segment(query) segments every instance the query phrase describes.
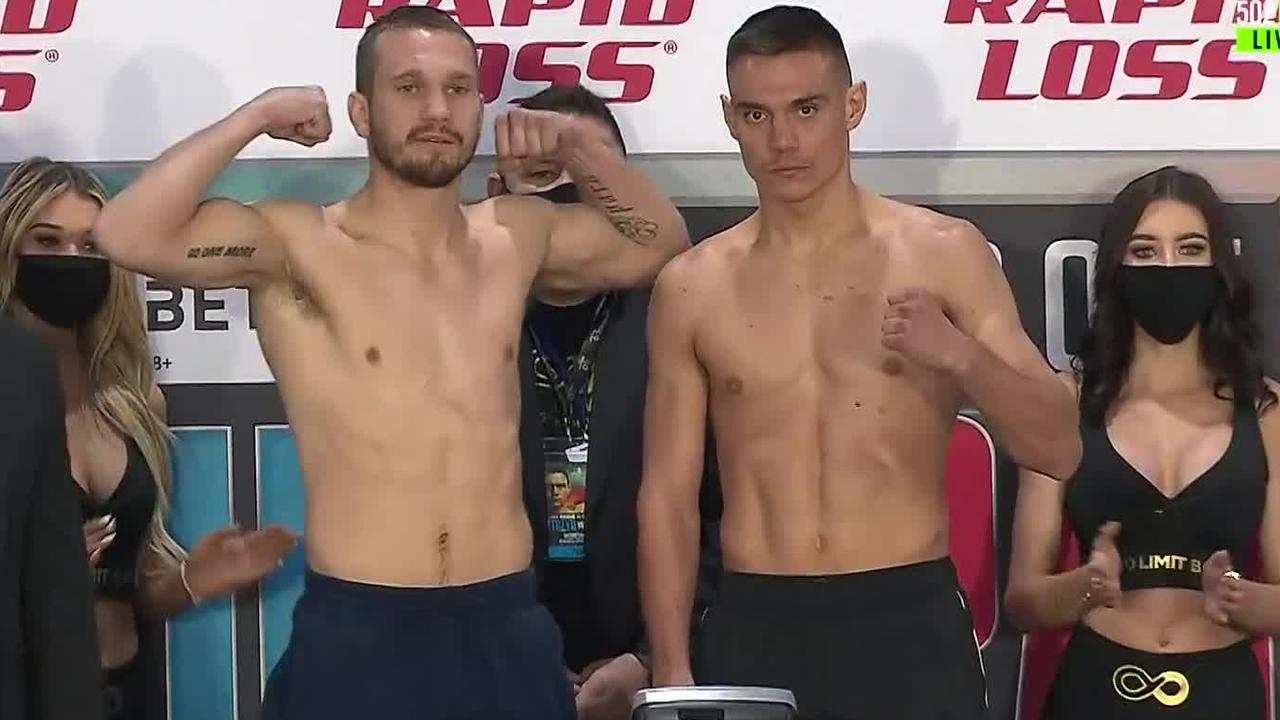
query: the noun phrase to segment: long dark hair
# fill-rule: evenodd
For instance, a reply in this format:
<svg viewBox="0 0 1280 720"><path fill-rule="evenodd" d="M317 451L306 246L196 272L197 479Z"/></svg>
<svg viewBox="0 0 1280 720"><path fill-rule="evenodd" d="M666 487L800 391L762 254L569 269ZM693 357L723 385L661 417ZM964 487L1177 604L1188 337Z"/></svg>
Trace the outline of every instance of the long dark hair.
<svg viewBox="0 0 1280 720"><path fill-rule="evenodd" d="M1229 390L1237 407L1249 407L1260 413L1278 400L1265 381L1259 353L1260 332L1254 318L1254 292L1234 249L1235 229L1231 214L1210 183L1202 176L1174 167L1165 167L1134 180L1115 197L1107 213L1100 238L1094 280L1095 305L1091 324L1073 364L1081 380L1080 404L1083 420L1094 426L1104 425L1106 414L1126 383L1134 355L1134 321L1117 288L1117 274L1125 259L1132 233L1149 205L1158 200L1175 200L1196 208L1206 221L1213 264L1217 269L1224 289L1209 311L1200 331L1200 348L1205 364L1213 377L1215 394L1226 399L1225 390Z"/></svg>

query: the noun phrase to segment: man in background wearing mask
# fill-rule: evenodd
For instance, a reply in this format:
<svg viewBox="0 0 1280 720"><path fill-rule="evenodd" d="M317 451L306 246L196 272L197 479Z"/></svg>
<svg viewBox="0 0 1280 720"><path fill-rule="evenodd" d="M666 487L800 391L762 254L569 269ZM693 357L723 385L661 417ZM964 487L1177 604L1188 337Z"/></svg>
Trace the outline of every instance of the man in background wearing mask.
<svg viewBox="0 0 1280 720"><path fill-rule="evenodd" d="M92 589L77 500L71 483L64 422L64 406L53 352L42 340L0 310L0 718L20 720L95 720L104 717Z"/></svg>
<svg viewBox="0 0 1280 720"><path fill-rule="evenodd" d="M535 537L535 559L542 598L561 626L567 669L574 686L580 720L627 720L633 693L648 685L647 654L638 598L636 560L636 501L640 480L646 369L645 334L649 294L648 288L594 295L545 295L531 299L522 336L520 362L522 395L521 446L524 466L525 502ZM544 163L518 168L503 168L489 177L489 196L509 193L536 195L555 203L578 203L578 190L562 167ZM603 100L580 85L554 85L519 103L525 109L557 112L597 121L625 155L625 144L615 118ZM703 511L716 518L717 488L710 468L703 481ZM703 546L710 549L717 534L708 523ZM714 563L714 551L707 551L704 566ZM710 584L704 581L700 600L710 593Z"/></svg>

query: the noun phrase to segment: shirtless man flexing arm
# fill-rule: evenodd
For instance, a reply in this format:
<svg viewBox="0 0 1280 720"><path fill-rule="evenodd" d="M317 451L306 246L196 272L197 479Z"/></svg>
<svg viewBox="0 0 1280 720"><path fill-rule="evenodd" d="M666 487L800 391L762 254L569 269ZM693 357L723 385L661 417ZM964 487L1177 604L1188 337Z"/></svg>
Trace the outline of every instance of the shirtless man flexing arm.
<svg viewBox="0 0 1280 720"><path fill-rule="evenodd" d="M640 501L641 587L656 685L717 684L785 687L795 691L802 718L981 719L985 703L984 684L970 619L948 553L944 467L955 417L965 396L978 406L1009 453L1057 478L1071 473L1080 455L1073 399L1023 332L1009 288L983 236L969 223L876 196L850 178L848 140L865 111L866 85L853 82L840 33L814 10L780 6L752 16L728 43L728 97L723 99L725 119L759 191L760 208L753 216L672 261L658 278L651 310L645 465ZM698 549L698 479L704 458L701 431L709 411L716 438L724 499L722 535L725 576L719 602L705 617L698 659L690 660L687 628Z"/></svg>
<svg viewBox="0 0 1280 720"><path fill-rule="evenodd" d="M277 380L296 439L307 490L307 582L295 614L290 648L267 684L268 718L417 718L424 709L447 718L571 718L575 709L553 620L535 600L531 572L531 536L520 492L516 349L527 296L582 293L649 283L668 259L689 246L686 229L674 206L624 160L594 125L563 114L514 111L497 122L499 161L509 164L557 159L584 191L584 205L557 206L537 198L506 196L462 208L459 175L473 157L483 114L474 41L447 13L408 5L383 16L366 31L357 51L357 89L348 98L349 117L370 150L368 182L355 196L326 208L282 199L249 207L224 199L201 200L215 176L253 139L264 134L313 146L331 134L326 98L318 88L274 88L164 153L106 207L97 228L100 246L112 260L134 270L194 287L248 286L264 354Z"/></svg>

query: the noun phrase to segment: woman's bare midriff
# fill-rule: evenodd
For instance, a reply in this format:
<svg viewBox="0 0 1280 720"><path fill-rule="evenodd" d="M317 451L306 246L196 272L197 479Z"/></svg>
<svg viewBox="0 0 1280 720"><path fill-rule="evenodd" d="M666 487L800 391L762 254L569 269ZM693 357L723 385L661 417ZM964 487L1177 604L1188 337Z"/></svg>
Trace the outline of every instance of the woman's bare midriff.
<svg viewBox="0 0 1280 720"><path fill-rule="evenodd" d="M1237 631L1214 623L1203 611L1203 594L1199 591L1174 588L1158 588L1124 592L1120 606L1114 609L1098 608L1085 617L1084 624L1106 638L1121 645L1142 651L1156 653L1188 653L1218 649L1238 643L1248 637Z"/></svg>
<svg viewBox="0 0 1280 720"><path fill-rule="evenodd" d="M136 617L132 603L128 601L100 597L95 600L95 614L101 663L104 669L112 669L125 666L136 657L139 650L139 643Z"/></svg>

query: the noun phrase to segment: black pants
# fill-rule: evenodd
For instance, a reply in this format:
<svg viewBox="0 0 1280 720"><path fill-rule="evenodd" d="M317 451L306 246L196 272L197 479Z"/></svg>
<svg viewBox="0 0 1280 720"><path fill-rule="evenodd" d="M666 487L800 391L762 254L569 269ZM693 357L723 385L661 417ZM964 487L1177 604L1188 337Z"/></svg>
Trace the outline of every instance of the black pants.
<svg viewBox="0 0 1280 720"><path fill-rule="evenodd" d="M806 720L984 720L987 709L985 681L971 619L949 558L901 567L839 576L805 577L726 574L718 602L705 617L695 670L697 684L781 687L794 692L800 717Z"/></svg>
<svg viewBox="0 0 1280 720"><path fill-rule="evenodd" d="M1225 648L1195 653L1159 654L1135 650L1114 642L1082 625L1074 630L1062 660L1043 714L1046 720L1267 720L1264 684L1256 659L1247 640Z"/></svg>
<svg viewBox="0 0 1280 720"><path fill-rule="evenodd" d="M269 678L263 712L267 720L350 720L354 718L472 720L572 720L576 716L572 692L564 670L559 631L549 612L536 602L534 577L527 571L472 585L434 589L396 588L348 582L308 572L304 592L295 609L290 645Z"/></svg>
<svg viewBox="0 0 1280 720"><path fill-rule="evenodd" d="M152 699L150 695L154 687L149 682L148 666L141 651L128 663L120 667L104 670L104 684L106 715L107 720L146 720Z"/></svg>

